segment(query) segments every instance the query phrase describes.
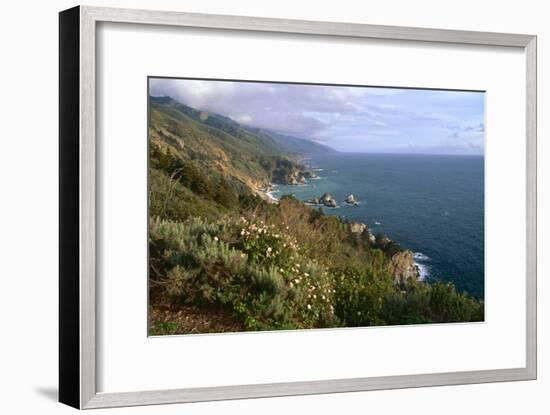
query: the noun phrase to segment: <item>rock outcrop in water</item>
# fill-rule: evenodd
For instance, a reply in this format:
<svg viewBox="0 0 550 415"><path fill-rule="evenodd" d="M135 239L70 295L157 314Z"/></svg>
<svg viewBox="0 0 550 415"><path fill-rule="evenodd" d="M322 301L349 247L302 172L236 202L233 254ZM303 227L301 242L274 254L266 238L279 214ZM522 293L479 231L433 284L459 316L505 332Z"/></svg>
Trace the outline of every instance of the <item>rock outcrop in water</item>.
<svg viewBox="0 0 550 415"><path fill-rule="evenodd" d="M409 250L404 250L406 251L399 252L393 255L389 264L389 270L393 276L395 284L402 284L411 279L415 281L418 279L419 275L418 269L414 261L413 253Z"/></svg>
<svg viewBox="0 0 550 415"><path fill-rule="evenodd" d="M302 173L302 176L307 179L316 179L319 177L316 174L308 170L304 170Z"/></svg>
<svg viewBox="0 0 550 415"><path fill-rule="evenodd" d="M322 204L327 207L337 207L336 201L335 200L333 197L333 196L328 193L324 193L319 200L319 203Z"/></svg>
<svg viewBox="0 0 550 415"><path fill-rule="evenodd" d="M294 170L286 179L286 184L292 185L305 184L306 180L304 175L302 171L298 170Z"/></svg>
<svg viewBox="0 0 550 415"><path fill-rule="evenodd" d="M305 167L289 159L285 159L279 158L276 162L266 163L267 167L272 169L271 174L273 183L287 185L294 185L305 184L307 179L317 178L317 176Z"/></svg>
<svg viewBox="0 0 550 415"><path fill-rule="evenodd" d="M308 203L317 205L321 203L320 202L319 198L313 198L309 200L306 202Z"/></svg>
<svg viewBox="0 0 550 415"><path fill-rule="evenodd" d="M346 197L345 202L352 205L357 205L357 203L355 199L353 194L350 194Z"/></svg>
<svg viewBox="0 0 550 415"><path fill-rule="evenodd" d="M306 184L308 179L315 179L319 177L316 174L309 170L304 166L290 160L279 160L277 166L272 173L274 183L288 185L295 185Z"/></svg>
<svg viewBox="0 0 550 415"><path fill-rule="evenodd" d="M314 204L318 204L333 208L337 207L336 201L332 195L328 193L325 193L319 198L314 197L306 201L306 203ZM357 206L358 204L353 194L349 194L344 200L344 202L350 205ZM293 182L289 184L294 184Z"/></svg>

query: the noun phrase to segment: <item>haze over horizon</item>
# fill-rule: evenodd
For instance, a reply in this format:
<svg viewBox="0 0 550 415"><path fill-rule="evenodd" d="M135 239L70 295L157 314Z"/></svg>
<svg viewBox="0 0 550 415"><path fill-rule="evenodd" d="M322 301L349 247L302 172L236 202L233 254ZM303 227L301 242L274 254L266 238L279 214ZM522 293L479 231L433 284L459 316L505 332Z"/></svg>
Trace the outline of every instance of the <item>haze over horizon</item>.
<svg viewBox="0 0 550 415"><path fill-rule="evenodd" d="M244 125L268 129L284 134L308 139L344 152L470 155L484 155L484 92L368 87L359 87L250 82L149 78L149 94L153 96L168 96L188 106L226 116Z"/></svg>

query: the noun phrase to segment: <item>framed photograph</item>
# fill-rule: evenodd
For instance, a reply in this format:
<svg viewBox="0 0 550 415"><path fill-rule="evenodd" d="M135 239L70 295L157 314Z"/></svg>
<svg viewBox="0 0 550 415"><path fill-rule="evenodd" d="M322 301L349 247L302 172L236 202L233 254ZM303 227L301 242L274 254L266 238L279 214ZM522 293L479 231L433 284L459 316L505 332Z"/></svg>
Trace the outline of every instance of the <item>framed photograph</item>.
<svg viewBox="0 0 550 415"><path fill-rule="evenodd" d="M536 379L536 36L526 35L88 7L79 6L60 13L60 337L59 400L78 409L341 392Z"/></svg>

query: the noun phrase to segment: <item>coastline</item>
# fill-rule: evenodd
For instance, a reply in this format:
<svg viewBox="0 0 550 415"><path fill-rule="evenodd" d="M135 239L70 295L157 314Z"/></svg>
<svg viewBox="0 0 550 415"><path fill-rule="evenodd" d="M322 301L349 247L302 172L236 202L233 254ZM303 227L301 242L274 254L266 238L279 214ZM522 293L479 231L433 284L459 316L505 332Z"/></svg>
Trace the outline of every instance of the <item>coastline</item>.
<svg viewBox="0 0 550 415"><path fill-rule="evenodd" d="M426 282L430 276L430 265L425 263L431 261L431 258L419 251L412 251L413 257L413 264L417 271L417 282ZM270 203L277 204L279 203L279 198L273 194L279 185L275 183L269 183L271 184L257 188L256 193L264 200ZM380 222L375 221L371 227L363 220L358 223L365 224L370 240L374 241L375 237L375 233L372 232L374 226L380 224ZM317 173L315 176L308 179L304 184L288 184L288 186L307 186L310 184L309 180L317 180L321 178ZM324 171L324 169L320 167L313 168L308 164L304 163L308 170L316 173ZM300 200L305 204L313 208L320 205L310 203L306 200ZM337 209L341 206L329 207L321 205L321 207L331 210ZM304 158L299 161L303 162L307 160L311 160L311 158ZM320 189L320 193L324 193L324 191ZM335 215L336 217L340 217L339 215Z"/></svg>
<svg viewBox="0 0 550 415"><path fill-rule="evenodd" d="M279 201L279 199L272 194L277 186L276 184L271 183L268 188L270 190L266 190L264 193L267 198L271 203L275 203L276 205Z"/></svg>
<svg viewBox="0 0 550 415"><path fill-rule="evenodd" d="M274 186L277 186L274 184L270 184L267 188L265 187L256 188L255 193L261 198L266 201L270 203L277 204L279 203L279 199L273 195L273 190ZM272 189L270 190L267 189Z"/></svg>

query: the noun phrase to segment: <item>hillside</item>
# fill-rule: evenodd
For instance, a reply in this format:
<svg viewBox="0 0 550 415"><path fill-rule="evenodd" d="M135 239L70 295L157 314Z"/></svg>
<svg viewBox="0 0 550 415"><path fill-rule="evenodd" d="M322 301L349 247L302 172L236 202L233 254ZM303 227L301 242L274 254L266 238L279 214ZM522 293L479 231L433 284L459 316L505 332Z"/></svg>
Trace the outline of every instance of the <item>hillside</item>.
<svg viewBox="0 0 550 415"><path fill-rule="evenodd" d="M238 188L243 186L252 190L268 187L272 181L284 183L290 182L293 175L299 177L306 169L297 161L302 157L313 154L330 153L336 150L308 140L286 136L265 130L243 126L227 117L221 115L195 109L180 103L169 97L150 97L149 130L150 144L184 159L193 160L206 172L212 173L227 180Z"/></svg>
<svg viewBox="0 0 550 415"><path fill-rule="evenodd" d="M158 109L162 107L175 109L195 121L218 129L238 138L245 139L255 137L259 144L266 147L259 150L269 152L276 151L287 155L308 156L322 154L328 154L337 152L333 148L307 139L281 134L270 130L242 125L225 116L209 112L198 110L178 102L171 98L166 96L160 97L154 97L150 96L150 103Z"/></svg>

